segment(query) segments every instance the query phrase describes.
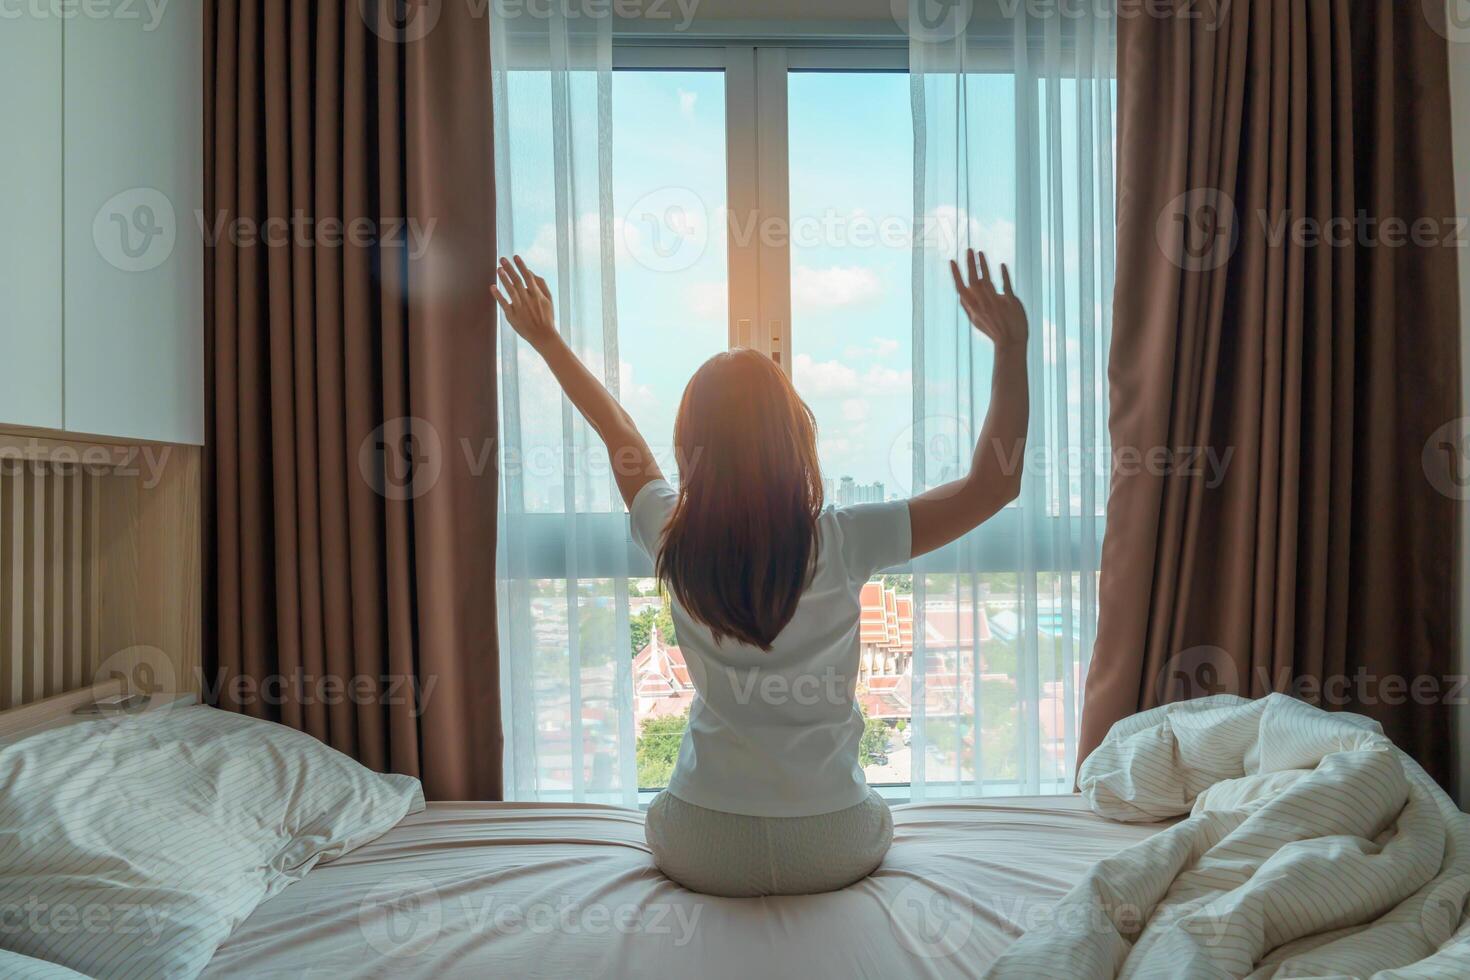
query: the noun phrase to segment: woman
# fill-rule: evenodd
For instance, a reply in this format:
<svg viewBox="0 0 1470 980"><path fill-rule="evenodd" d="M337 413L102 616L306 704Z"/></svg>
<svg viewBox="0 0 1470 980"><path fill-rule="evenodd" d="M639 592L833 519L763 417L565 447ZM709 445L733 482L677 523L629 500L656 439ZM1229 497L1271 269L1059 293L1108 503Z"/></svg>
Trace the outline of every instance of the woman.
<svg viewBox="0 0 1470 980"><path fill-rule="evenodd" d="M630 510L632 533L671 595L673 619L697 694L669 788L654 798L645 829L656 864L667 876L698 892L726 896L817 893L842 888L874 871L892 842L892 819L884 800L867 787L858 759L864 721L855 702L860 588L877 572L941 547L966 534L1017 496L1029 410L1026 364L1027 318L1002 265L1002 289L996 289L984 255L967 255L968 278L951 262L960 301L972 324L996 344L991 403L967 476L907 501L824 509L813 415L772 360L748 349L718 354L697 370L681 401L674 436L682 483L677 491L666 482L635 423L559 337L547 284L520 260L502 261L493 293L514 330L542 355L570 399L606 443L619 489Z"/></svg>

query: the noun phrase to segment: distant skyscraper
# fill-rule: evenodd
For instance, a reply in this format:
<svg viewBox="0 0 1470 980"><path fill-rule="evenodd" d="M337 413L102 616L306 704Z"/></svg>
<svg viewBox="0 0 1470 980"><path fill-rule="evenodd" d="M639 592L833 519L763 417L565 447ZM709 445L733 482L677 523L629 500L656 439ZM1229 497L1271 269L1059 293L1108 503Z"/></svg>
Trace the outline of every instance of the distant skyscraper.
<svg viewBox="0 0 1470 980"><path fill-rule="evenodd" d="M829 501L839 506L847 506L858 504L883 502L885 498L885 486L881 481L868 484L857 484L851 476L843 476L835 489L835 495L828 481L826 490Z"/></svg>

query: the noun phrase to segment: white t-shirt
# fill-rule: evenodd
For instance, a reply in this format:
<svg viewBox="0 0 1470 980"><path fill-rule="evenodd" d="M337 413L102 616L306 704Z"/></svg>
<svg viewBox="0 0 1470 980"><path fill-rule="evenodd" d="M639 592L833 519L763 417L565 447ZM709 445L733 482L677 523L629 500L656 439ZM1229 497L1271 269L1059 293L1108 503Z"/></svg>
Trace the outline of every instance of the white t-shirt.
<svg viewBox="0 0 1470 980"><path fill-rule="evenodd" d="M727 638L717 646L709 629L691 619L676 599L672 605L672 618L696 693L668 791L689 804L726 812L767 817L797 817L835 812L861 803L869 793L858 757L864 721L854 699L859 665L860 590L876 571L907 561L912 553L908 501L825 509L818 522L815 573L792 618L766 651ZM640 489L631 506L632 535L639 546L653 558L678 495L666 481L657 480Z"/></svg>

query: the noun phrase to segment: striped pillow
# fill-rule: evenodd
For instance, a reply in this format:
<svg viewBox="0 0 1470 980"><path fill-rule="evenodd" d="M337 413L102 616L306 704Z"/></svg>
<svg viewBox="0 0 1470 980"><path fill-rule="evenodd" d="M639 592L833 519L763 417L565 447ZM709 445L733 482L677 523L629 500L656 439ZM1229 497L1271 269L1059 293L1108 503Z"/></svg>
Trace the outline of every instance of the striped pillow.
<svg viewBox="0 0 1470 980"><path fill-rule="evenodd" d="M424 805L418 781L408 776L376 774L310 736L283 726L201 706L169 707L126 717L92 719L18 738L0 746L0 946L101 978L193 977L202 971L218 947L258 904L314 867L375 838Z"/></svg>

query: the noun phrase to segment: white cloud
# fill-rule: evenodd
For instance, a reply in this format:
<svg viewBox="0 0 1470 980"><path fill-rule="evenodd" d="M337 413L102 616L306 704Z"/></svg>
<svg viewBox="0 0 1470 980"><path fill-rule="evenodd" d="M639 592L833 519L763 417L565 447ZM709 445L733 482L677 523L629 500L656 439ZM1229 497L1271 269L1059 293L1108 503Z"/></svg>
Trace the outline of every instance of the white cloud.
<svg viewBox="0 0 1470 980"><path fill-rule="evenodd" d="M999 274L999 264L1004 262L1014 270L1016 251L1016 229L1013 222L1002 219L987 222L970 215L967 210L950 205L941 205L928 212L923 233L924 243L944 254L957 254L965 246L985 251L995 273Z"/></svg>
<svg viewBox="0 0 1470 980"><path fill-rule="evenodd" d="M724 281L693 282L686 286L686 298L691 313L697 318L725 320L728 316L728 284Z"/></svg>
<svg viewBox="0 0 1470 980"><path fill-rule="evenodd" d="M897 355L902 345L897 339L879 337L874 339L870 344L863 346L849 346L844 351L844 356L850 360L865 358L873 358L881 360L889 360Z"/></svg>
<svg viewBox="0 0 1470 980"><path fill-rule="evenodd" d="M798 385L803 392L817 398L851 399L904 393L912 390L912 370L898 370L879 365L862 372L840 361L815 361L807 354L798 354L794 361L794 370Z"/></svg>
<svg viewBox="0 0 1470 980"><path fill-rule="evenodd" d="M596 274L601 260L601 243L602 223L596 212L585 212L578 217L574 230L572 261L581 264L587 273ZM556 226L548 223L539 227L530 245L520 253L533 270L550 279L557 270L558 243ZM616 258L625 258L628 254L628 249L637 245L640 239L640 232L636 225L626 224L621 217L614 217L612 224L612 238Z"/></svg>
<svg viewBox="0 0 1470 980"><path fill-rule="evenodd" d="M686 116L692 116L697 102L698 97L697 93L679 89L678 94L679 104L681 113Z"/></svg>
<svg viewBox="0 0 1470 980"><path fill-rule="evenodd" d="M651 413L663 407L650 385L636 383L634 366L626 361L619 361L619 401L626 410L633 414Z"/></svg>
<svg viewBox="0 0 1470 980"><path fill-rule="evenodd" d="M873 270L858 266L834 266L819 268L797 266L793 269L792 288L793 307L804 310L833 309L871 302L881 296L883 289L878 276Z"/></svg>
<svg viewBox="0 0 1470 980"><path fill-rule="evenodd" d="M850 398L842 401L841 412L844 422L851 423L860 423L866 421L869 416L869 405L866 400L859 398Z"/></svg>

